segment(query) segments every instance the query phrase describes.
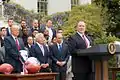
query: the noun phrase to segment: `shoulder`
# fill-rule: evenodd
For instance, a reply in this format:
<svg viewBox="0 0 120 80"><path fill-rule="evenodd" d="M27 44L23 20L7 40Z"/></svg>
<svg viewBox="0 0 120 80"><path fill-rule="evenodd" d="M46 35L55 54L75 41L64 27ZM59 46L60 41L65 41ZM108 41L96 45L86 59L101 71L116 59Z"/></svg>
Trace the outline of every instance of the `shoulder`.
<svg viewBox="0 0 120 80"><path fill-rule="evenodd" d="M7 36L3 39L6 40L11 40L12 38L12 36Z"/></svg>
<svg viewBox="0 0 120 80"><path fill-rule="evenodd" d="M76 39L78 35L76 32L75 34L71 35L70 37L69 35L68 41L75 40L76 40Z"/></svg>
<svg viewBox="0 0 120 80"><path fill-rule="evenodd" d="M32 45L32 48L35 48L37 45L37 43L36 43Z"/></svg>
<svg viewBox="0 0 120 80"><path fill-rule="evenodd" d="M48 46L51 48L57 47L56 46L57 44L53 44L53 45Z"/></svg>

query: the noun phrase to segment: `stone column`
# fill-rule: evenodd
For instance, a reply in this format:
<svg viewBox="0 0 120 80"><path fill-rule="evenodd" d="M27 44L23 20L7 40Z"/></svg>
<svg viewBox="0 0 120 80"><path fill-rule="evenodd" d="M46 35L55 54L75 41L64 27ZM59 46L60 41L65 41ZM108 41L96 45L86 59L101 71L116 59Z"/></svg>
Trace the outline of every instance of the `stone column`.
<svg viewBox="0 0 120 80"><path fill-rule="evenodd" d="M4 1L0 0L0 17L3 17L4 11L3 12L4 7L3 9L4 5L3 7L3 2Z"/></svg>

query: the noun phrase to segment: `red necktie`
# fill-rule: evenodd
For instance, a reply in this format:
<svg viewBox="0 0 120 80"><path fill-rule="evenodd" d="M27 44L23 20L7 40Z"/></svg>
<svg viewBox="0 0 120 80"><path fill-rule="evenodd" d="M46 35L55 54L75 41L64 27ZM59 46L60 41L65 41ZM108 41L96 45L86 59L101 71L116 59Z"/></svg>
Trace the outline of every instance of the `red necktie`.
<svg viewBox="0 0 120 80"><path fill-rule="evenodd" d="M88 45L87 41L85 37L85 35L82 35L84 42L85 40L86 47L88 47Z"/></svg>
<svg viewBox="0 0 120 80"><path fill-rule="evenodd" d="M19 51L20 50L20 46L17 38L15 42L18 50Z"/></svg>

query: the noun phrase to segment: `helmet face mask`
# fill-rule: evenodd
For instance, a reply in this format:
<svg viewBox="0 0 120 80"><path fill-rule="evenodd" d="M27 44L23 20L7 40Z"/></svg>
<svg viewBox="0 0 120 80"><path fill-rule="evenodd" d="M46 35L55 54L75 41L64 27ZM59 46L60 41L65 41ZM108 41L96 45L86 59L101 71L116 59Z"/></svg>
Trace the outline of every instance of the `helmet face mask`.
<svg viewBox="0 0 120 80"><path fill-rule="evenodd" d="M28 73L33 74L39 72L41 68L40 63L37 59L38 58L33 57L29 57L26 61L28 64L26 66L27 71L28 69Z"/></svg>

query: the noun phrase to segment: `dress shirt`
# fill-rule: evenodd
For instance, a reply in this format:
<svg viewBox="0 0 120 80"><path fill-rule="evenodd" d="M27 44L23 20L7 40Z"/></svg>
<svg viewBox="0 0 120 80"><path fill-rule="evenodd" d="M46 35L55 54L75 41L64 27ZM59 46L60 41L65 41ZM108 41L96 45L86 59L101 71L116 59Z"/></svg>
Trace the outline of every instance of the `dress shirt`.
<svg viewBox="0 0 120 80"><path fill-rule="evenodd" d="M44 56L44 49L43 45L42 45L37 42L36 42L40 48L42 52L43 56Z"/></svg>
<svg viewBox="0 0 120 80"><path fill-rule="evenodd" d="M61 45L62 48L62 46L63 40L60 44L58 42L57 44L59 50Z"/></svg>
<svg viewBox="0 0 120 80"><path fill-rule="evenodd" d="M87 48L89 48L90 45L90 42L87 37L85 36L85 34L82 34L80 32L77 32L81 36L84 41L86 40L86 43L87 43ZM83 35L84 35L84 38L83 38ZM85 40L84 39L85 39Z"/></svg>
<svg viewBox="0 0 120 80"><path fill-rule="evenodd" d="M53 33L51 28L47 28L47 27L45 28L49 31L49 35L48 42L51 42L52 41Z"/></svg>
<svg viewBox="0 0 120 80"><path fill-rule="evenodd" d="M8 33L11 34L11 30L9 26L8 29Z"/></svg>

